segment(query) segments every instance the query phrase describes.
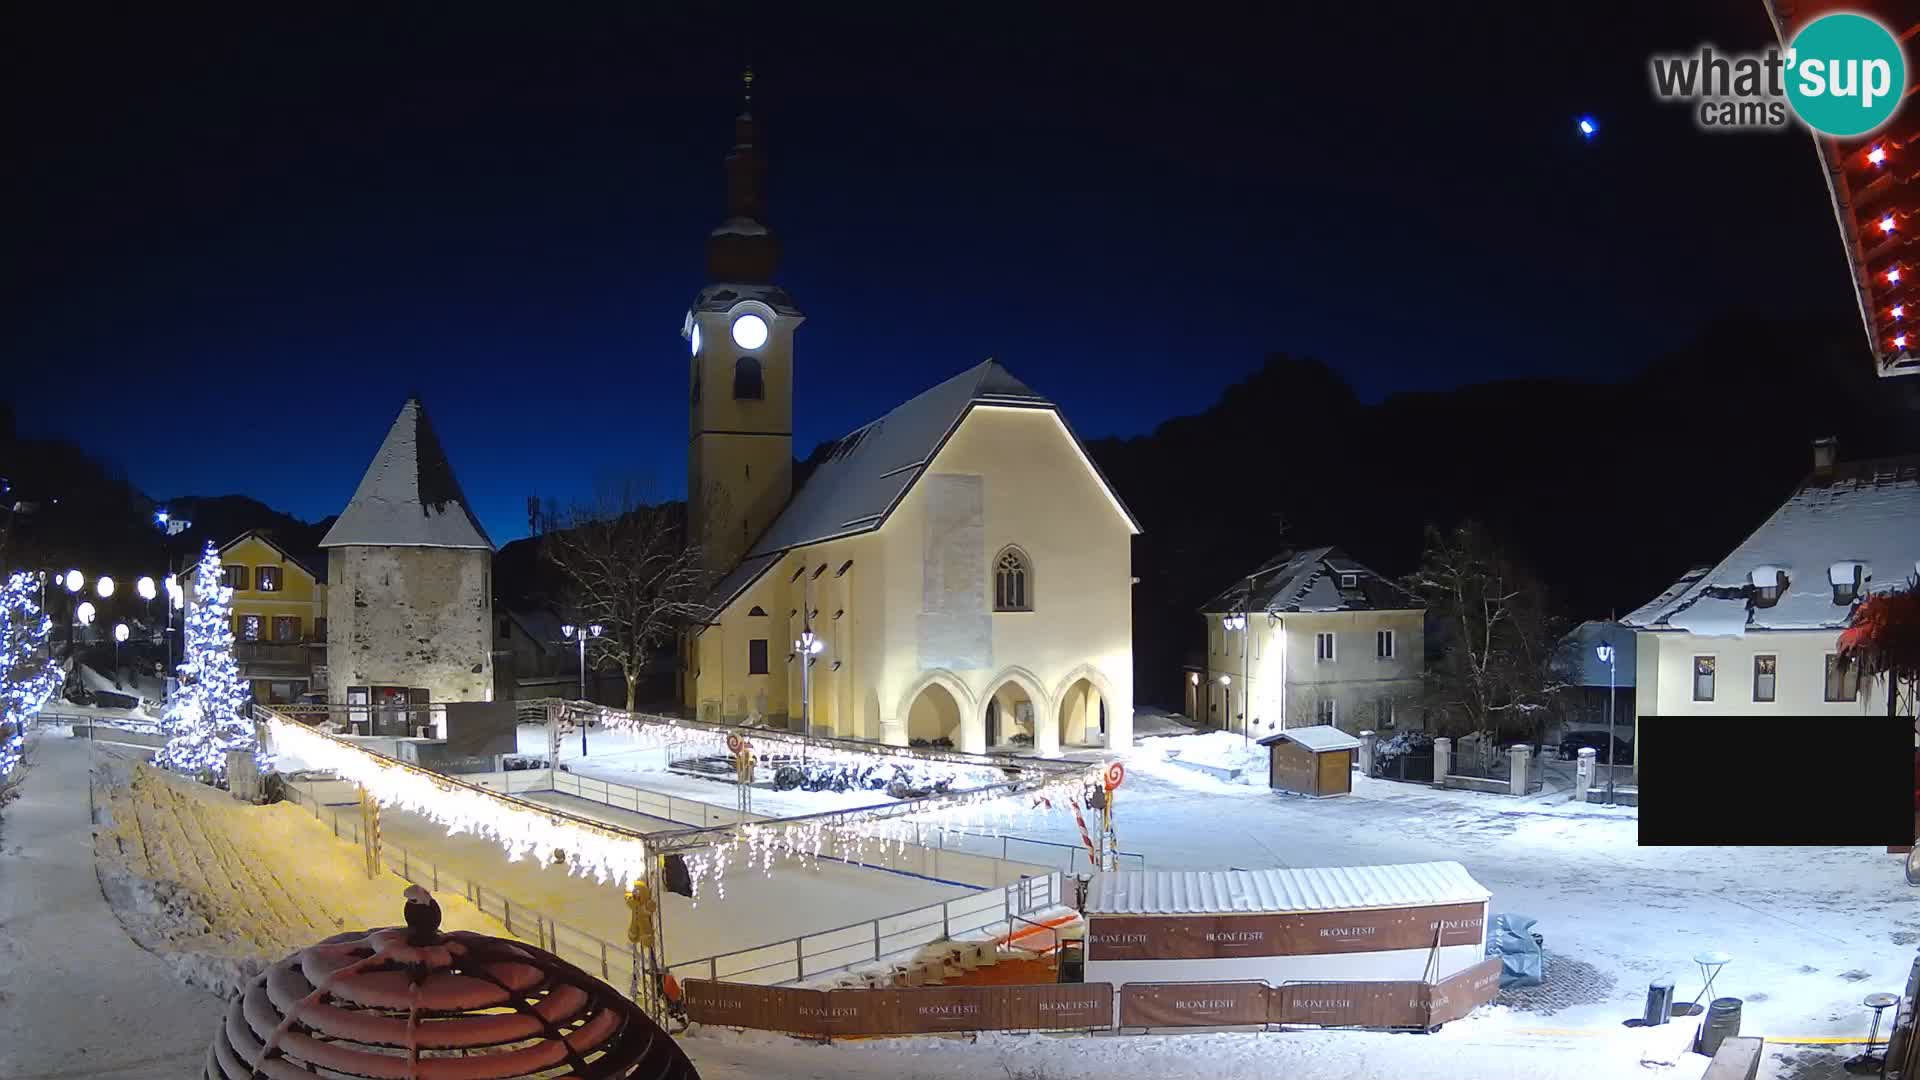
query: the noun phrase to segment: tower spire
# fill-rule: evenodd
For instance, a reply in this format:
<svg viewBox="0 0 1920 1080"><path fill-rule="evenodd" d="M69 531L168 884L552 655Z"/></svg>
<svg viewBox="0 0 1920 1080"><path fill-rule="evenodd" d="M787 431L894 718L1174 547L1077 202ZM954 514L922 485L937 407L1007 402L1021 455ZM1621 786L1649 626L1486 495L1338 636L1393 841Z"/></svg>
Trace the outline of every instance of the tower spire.
<svg viewBox="0 0 1920 1080"><path fill-rule="evenodd" d="M709 237L707 256L712 281L770 282L777 266L779 247L764 219L764 169L758 137L758 126L751 110L755 76L750 60L741 74L741 110L734 122L734 142L725 160L726 192L726 218Z"/></svg>

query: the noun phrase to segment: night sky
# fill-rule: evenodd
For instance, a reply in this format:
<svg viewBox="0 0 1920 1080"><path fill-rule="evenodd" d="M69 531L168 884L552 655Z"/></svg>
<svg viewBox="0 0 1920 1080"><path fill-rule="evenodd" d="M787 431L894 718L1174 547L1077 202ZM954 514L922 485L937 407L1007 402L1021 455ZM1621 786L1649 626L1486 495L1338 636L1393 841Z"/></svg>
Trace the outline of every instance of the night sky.
<svg viewBox="0 0 1920 1080"><path fill-rule="evenodd" d="M663 498L683 493L687 428L682 315L703 278L703 238L722 218L722 160L749 50L770 166L769 220L785 243L781 279L810 318L798 339L797 455L991 354L1061 405L1082 435L1135 434L1206 406L1275 350L1321 358L1368 398L1514 376L1623 377L1728 312L1845 313L1851 301L1836 227L1805 132L1707 135L1650 96L1648 53L1768 42L1761 0L1693 4L1325 5L1283 13L1155 6L1152 20L1103 8L698 4L402 5L292 12L279 5L12 5L0 19L0 78L8 82L0 346L25 433L73 437L157 497L243 493L310 520L338 512L407 393L422 392L472 503L498 543L524 534L527 495L574 495L602 476L641 476ZM1583 113L1602 126L1590 144L1575 129Z"/></svg>

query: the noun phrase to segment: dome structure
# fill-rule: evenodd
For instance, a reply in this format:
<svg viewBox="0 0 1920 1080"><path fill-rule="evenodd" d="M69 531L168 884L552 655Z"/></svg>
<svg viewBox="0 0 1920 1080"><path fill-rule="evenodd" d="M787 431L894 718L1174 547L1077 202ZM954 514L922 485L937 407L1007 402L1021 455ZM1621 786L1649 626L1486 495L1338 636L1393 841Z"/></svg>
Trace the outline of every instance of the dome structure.
<svg viewBox="0 0 1920 1080"><path fill-rule="evenodd" d="M501 1080L526 1077L570 1077L582 1080L699 1080L692 1064L667 1033L615 989L556 956L526 943L462 931L440 933L438 905L418 885L407 890L406 926L336 935L273 964L233 1000L206 1059L205 1080L313 1080L314 1076L381 1078L385 1080Z"/></svg>

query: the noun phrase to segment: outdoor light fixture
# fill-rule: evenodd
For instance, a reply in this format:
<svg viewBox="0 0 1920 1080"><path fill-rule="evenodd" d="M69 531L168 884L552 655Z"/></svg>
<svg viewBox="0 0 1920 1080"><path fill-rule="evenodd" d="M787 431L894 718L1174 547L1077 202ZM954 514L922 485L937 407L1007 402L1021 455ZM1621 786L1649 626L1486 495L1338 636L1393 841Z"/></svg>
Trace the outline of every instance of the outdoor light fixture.
<svg viewBox="0 0 1920 1080"><path fill-rule="evenodd" d="M169 514L166 510L162 509L156 511L154 515L155 524L164 525L169 521Z"/></svg>
<svg viewBox="0 0 1920 1080"><path fill-rule="evenodd" d="M1904 312L1904 305L1895 305L1890 310L1891 317L1897 320L1903 318Z"/></svg>
<svg viewBox="0 0 1920 1080"><path fill-rule="evenodd" d="M184 607L184 592L173 575L169 575L164 580L165 588L171 600L171 606L176 609Z"/></svg>
<svg viewBox="0 0 1920 1080"><path fill-rule="evenodd" d="M579 687L580 701L588 701L585 673L585 652L588 639L601 637L603 627L599 624L592 624L583 628L564 623L561 629L563 637L577 642L579 661ZM581 725L582 757L587 756L587 725L583 719Z"/></svg>
<svg viewBox="0 0 1920 1080"><path fill-rule="evenodd" d="M1869 152L1866 159L1872 164L1877 166L1883 165L1886 159L1886 154L1883 147L1876 145Z"/></svg>
<svg viewBox="0 0 1920 1080"><path fill-rule="evenodd" d="M1898 349L1904 349L1906 346L1906 335L1902 334L1894 336L1893 341L1894 347Z"/></svg>
<svg viewBox="0 0 1920 1080"><path fill-rule="evenodd" d="M1584 138L1591 139L1597 132L1597 123L1590 117L1582 117L1578 122L1578 129Z"/></svg>
<svg viewBox="0 0 1920 1080"><path fill-rule="evenodd" d="M63 583L69 592L78 593L84 586L84 575L76 569L68 571L63 577Z"/></svg>
<svg viewBox="0 0 1920 1080"><path fill-rule="evenodd" d="M1896 227L1894 219L1890 214L1880 219L1879 226L1884 233L1892 233Z"/></svg>
<svg viewBox="0 0 1920 1080"><path fill-rule="evenodd" d="M157 589L154 579L148 576L143 576L136 582L136 591L143 600L151 601L157 597Z"/></svg>
<svg viewBox="0 0 1920 1080"><path fill-rule="evenodd" d="M130 631L126 623L117 623L114 629L114 636L116 643L124 642L128 639Z"/></svg>
<svg viewBox="0 0 1920 1080"><path fill-rule="evenodd" d="M103 575L98 581L96 587L99 597L103 599L111 598L115 590L115 583L111 577Z"/></svg>
<svg viewBox="0 0 1920 1080"><path fill-rule="evenodd" d="M814 657L821 653L825 648L824 640L819 637L810 629L805 629L793 646L802 658L803 710L801 729L803 734L811 735L811 669Z"/></svg>
<svg viewBox="0 0 1920 1080"><path fill-rule="evenodd" d="M1191 685L1197 685L1199 680L1199 676L1197 672L1192 672L1189 676Z"/></svg>
<svg viewBox="0 0 1920 1080"><path fill-rule="evenodd" d="M1899 268L1895 267L1886 272L1886 279L1889 284L1894 284L1899 282L1901 272Z"/></svg>
<svg viewBox="0 0 1920 1080"><path fill-rule="evenodd" d="M749 313L738 317L732 324L732 336L736 345L745 350L757 350L766 344L769 336L769 331L766 321L758 315Z"/></svg>
<svg viewBox="0 0 1920 1080"><path fill-rule="evenodd" d="M1231 685L1231 676L1224 674L1219 677L1219 682L1223 687Z"/></svg>
<svg viewBox="0 0 1920 1080"><path fill-rule="evenodd" d="M81 625L90 625L94 621L96 610L93 604L89 601L83 601L77 606L76 615Z"/></svg>
<svg viewBox="0 0 1920 1080"><path fill-rule="evenodd" d="M1608 748L1608 772L1607 799L1608 805L1614 805L1615 739L1614 704L1615 670L1616 650L1612 644L1604 642L1596 647L1596 654L1600 661L1608 666L1609 673L1608 724L1609 739Z"/></svg>

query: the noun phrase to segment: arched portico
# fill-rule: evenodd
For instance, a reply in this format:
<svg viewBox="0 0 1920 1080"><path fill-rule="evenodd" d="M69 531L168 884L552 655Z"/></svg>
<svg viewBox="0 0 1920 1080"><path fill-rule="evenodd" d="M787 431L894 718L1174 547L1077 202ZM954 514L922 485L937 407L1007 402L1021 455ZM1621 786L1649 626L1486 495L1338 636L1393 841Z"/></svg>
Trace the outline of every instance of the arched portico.
<svg viewBox="0 0 1920 1080"><path fill-rule="evenodd" d="M1056 746L1109 746L1115 729L1115 712L1119 705L1111 683L1099 669L1083 663L1070 671L1059 683L1053 696Z"/></svg>
<svg viewBox="0 0 1920 1080"><path fill-rule="evenodd" d="M983 743L988 749L1010 745L1013 736L1021 730L1032 736L1034 748L1044 756L1059 752L1058 728L1049 697L1042 688L1040 680L1030 671L1021 667L1008 667L994 676L982 697ZM1030 719L1022 717L1022 705Z"/></svg>
<svg viewBox="0 0 1920 1080"><path fill-rule="evenodd" d="M983 713L963 681L950 670L937 669L924 673L912 683L899 700L895 715L905 741L945 737L953 739L956 748L976 753L984 750Z"/></svg>

